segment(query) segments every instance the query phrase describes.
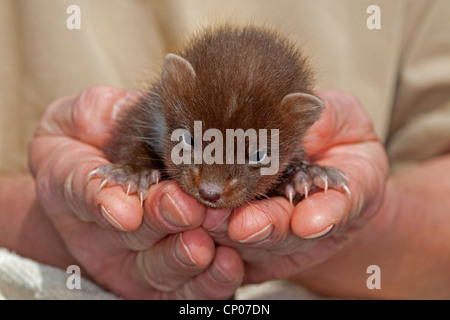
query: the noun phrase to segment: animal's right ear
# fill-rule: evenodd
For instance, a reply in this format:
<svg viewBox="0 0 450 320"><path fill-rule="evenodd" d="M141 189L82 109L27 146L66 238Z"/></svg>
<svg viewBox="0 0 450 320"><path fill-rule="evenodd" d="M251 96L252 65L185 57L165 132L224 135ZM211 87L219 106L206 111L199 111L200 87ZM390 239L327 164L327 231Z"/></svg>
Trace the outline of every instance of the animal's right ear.
<svg viewBox="0 0 450 320"><path fill-rule="evenodd" d="M305 93L296 92L286 95L282 100L281 104L281 108L292 114L293 118L297 120L300 127L305 128L309 128L313 123L317 121L324 107L324 104L321 99L313 95Z"/></svg>
<svg viewBox="0 0 450 320"><path fill-rule="evenodd" d="M170 53L165 56L165 58L162 69L161 81L163 85L171 83L191 83L195 80L196 76L195 70L192 66L187 60L180 56L175 54Z"/></svg>

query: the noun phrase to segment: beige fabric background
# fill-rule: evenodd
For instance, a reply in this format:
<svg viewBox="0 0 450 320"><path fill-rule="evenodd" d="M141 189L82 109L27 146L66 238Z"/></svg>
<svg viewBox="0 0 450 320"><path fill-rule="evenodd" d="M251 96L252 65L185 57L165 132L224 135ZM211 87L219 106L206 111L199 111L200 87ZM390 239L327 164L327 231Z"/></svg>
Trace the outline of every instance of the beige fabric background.
<svg viewBox="0 0 450 320"><path fill-rule="evenodd" d="M52 100L64 95L74 94L94 84L105 84L128 88L144 88L157 75L164 55L178 46L180 41L202 26L223 21L263 24L273 27L288 35L309 55L317 73L317 90L330 88L346 90L356 95L373 120L378 133L386 144L393 165L396 169L450 151L450 0L311 0L299 1L227 0L148 0L0 0L0 172L22 172L27 170L26 148L42 112ZM0 257L0 280L2 287L0 298L59 298L68 293L64 286L66 273L25 259L3 250ZM242 288L238 291L237 298L318 298L282 282L271 282L261 285ZM67 7L73 3L81 7L81 30L66 29ZM366 29L367 7L375 3L381 7L381 30ZM114 298L94 286L78 298Z"/></svg>
<svg viewBox="0 0 450 320"><path fill-rule="evenodd" d="M0 0L0 115L0 171L15 172L26 170L26 146L32 135L41 114L51 101L63 95L73 94L95 84L107 84L127 88L143 88L156 75L164 55L201 26L224 21L263 24L273 27L288 35L310 56L317 73L317 89L333 88L349 91L358 97L374 121L378 134L386 142L391 158L395 164L411 163L450 151L450 1L417 0L375 1L381 10L381 30L370 30L366 27L367 9L374 1L359 0L273 1L245 0L215 1L195 0L136 1L130 0L57 0ZM75 4L81 7L81 30L69 30L66 26L67 6Z"/></svg>
<svg viewBox="0 0 450 320"><path fill-rule="evenodd" d="M275 1L241 0L166 0L162 1L118 0L57 0L0 0L0 106L0 172L16 172L26 170L26 146L32 135L41 114L51 101L63 95L73 94L95 84L107 84L127 88L143 88L156 75L164 55L178 45L180 41L202 26L223 21L264 24L275 28L286 34L310 55L317 74L317 89L333 88L349 91L358 97L374 121L377 132L386 143L392 161L398 165L412 163L450 151L450 1L416 0L377 1L355 0ZM381 30L370 30L366 27L367 7L375 3L381 7ZM66 29L67 6L75 4L81 7L81 30Z"/></svg>

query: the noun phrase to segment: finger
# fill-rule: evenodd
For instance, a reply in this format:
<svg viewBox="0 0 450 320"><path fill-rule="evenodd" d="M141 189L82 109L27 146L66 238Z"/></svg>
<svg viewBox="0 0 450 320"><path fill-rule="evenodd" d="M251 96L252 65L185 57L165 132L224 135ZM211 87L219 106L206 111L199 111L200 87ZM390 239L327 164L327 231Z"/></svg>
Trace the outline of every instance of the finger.
<svg viewBox="0 0 450 320"><path fill-rule="evenodd" d="M277 197L270 199L266 199L255 201L248 205L235 209L230 217L228 225L228 236L231 240L243 245L243 246L260 247L268 248L277 247L281 244L285 243L286 237L289 235L292 206L281 197Z"/></svg>
<svg viewBox="0 0 450 320"><path fill-rule="evenodd" d="M87 176L95 167L105 162L101 154L97 149L74 140L67 139L63 144L60 137L46 137L37 137L36 148L42 145L55 149L47 158L45 166L41 165L38 179L38 186L42 200L55 212L74 212L82 221L94 221L99 225L105 227L111 226L122 231L132 231L140 228L134 233L123 237L125 241L132 249L137 250L151 245L162 237L168 234L195 228L202 223L205 210L196 200L182 192L174 182L163 182L150 188L148 197L144 204L146 213L142 225L143 211L139 198L135 195L127 196L125 191L119 186L104 188L98 192L101 181L97 179L88 181ZM64 189L63 193L57 192Z"/></svg>
<svg viewBox="0 0 450 320"><path fill-rule="evenodd" d="M84 91L77 96L67 97L57 100L48 107L41 120L36 132L36 136L46 135L69 136L95 146L101 146L108 139L111 128L122 108L134 104L142 97L143 93L139 91L129 91L107 86L94 86Z"/></svg>
<svg viewBox="0 0 450 320"><path fill-rule="evenodd" d="M228 239L228 226L229 218L233 210L225 208L226 209L220 209L206 208L205 218L202 227L219 243L226 243L226 239Z"/></svg>
<svg viewBox="0 0 450 320"><path fill-rule="evenodd" d="M136 232L123 234L123 241L127 248L137 250L149 247L166 235L196 228L203 222L205 209L193 198L183 193L176 183L167 181L152 186L142 208L139 197L135 195L127 196L122 187L118 186L103 188L98 192L101 181L97 179L88 181L87 177L89 172L99 164L98 159L86 154L81 161L77 161L61 148L61 155L55 155L55 159L68 165L64 168L72 171L66 174L62 172L58 173L68 177L64 183L66 191L62 205L68 204L81 220L88 221L94 221L99 225L105 227L111 226L120 231L134 231ZM72 150L76 150L72 143L66 146ZM78 154L83 155L83 150L79 150ZM59 188L55 186L53 190Z"/></svg>
<svg viewBox="0 0 450 320"><path fill-rule="evenodd" d="M152 246L162 238L170 234L183 232L183 231L195 229L201 225L204 219L206 208L200 204L193 198L184 193L174 181L164 181L151 187L147 198L144 203L144 215L142 223L137 230L132 233L123 234L124 239L130 249L137 250L142 250ZM124 211L121 214L125 220L128 212Z"/></svg>
<svg viewBox="0 0 450 320"><path fill-rule="evenodd" d="M340 193L334 190L332 190L325 196L320 193L313 194L311 197L300 202L295 208L292 219L292 231L298 236L305 239L314 239L326 236L335 232L338 227L342 225L349 209L349 201Z"/></svg>
<svg viewBox="0 0 450 320"><path fill-rule="evenodd" d="M135 281L138 283L147 283L149 288L164 292L172 291L180 287L188 280L206 269L213 259L214 255L214 242L202 228L186 231L182 233L172 235L165 238L149 249L137 252L135 270L131 272L135 275Z"/></svg>
<svg viewBox="0 0 450 320"><path fill-rule="evenodd" d="M142 209L133 210L130 206L135 208L134 200L119 202L118 196L109 201L123 207L120 212L133 212L125 219L119 220L111 213L109 205L103 206L103 201L113 194L119 192L118 188L102 193L98 193L92 189L93 184L87 184L87 174L100 164L106 163L102 151L77 139L81 137L92 144L101 144L109 130L109 120L113 111L118 105L123 104L126 91L108 87L94 87L87 90L78 97L69 97L55 102L48 110L41 121L37 134L29 146L30 162L30 168L36 178L40 198L53 216L58 217L58 213L75 212L79 218L85 221L95 221L100 225L114 225L117 229L132 230L138 227L142 218Z"/></svg>
<svg viewBox="0 0 450 320"><path fill-rule="evenodd" d="M183 286L176 290L166 294L164 298L173 299L229 299L235 292L242 282L244 274L244 265L239 255L234 249L219 245L216 249L214 259L207 269L193 278L187 281Z"/></svg>
<svg viewBox="0 0 450 320"><path fill-rule="evenodd" d="M363 223L373 216L378 210L383 198L385 181L387 177L388 165L384 150L380 143L371 141L353 145L337 147L317 163L324 165L333 165L343 170L349 179L348 187L351 193L351 198L345 193L330 189L326 194L318 192L303 200L296 207L292 215L292 231L301 238L311 239L333 234L338 234L346 229L357 217L359 222ZM341 152L341 148L346 150Z"/></svg>
<svg viewBox="0 0 450 320"><path fill-rule="evenodd" d="M345 92L334 90L323 91L318 94L324 103L324 110L319 119L308 131L303 140L303 145L309 155L321 154L336 145L351 144L366 141L377 141L379 140L374 131L372 122L370 118L361 106L360 102L352 95Z"/></svg>
<svg viewBox="0 0 450 320"><path fill-rule="evenodd" d="M334 192L330 196L319 193L312 198L304 199L294 211L292 224L294 233L302 237L315 238L328 234L338 232L356 217L360 212L364 212L368 219L377 210L383 193L388 171L388 163L386 153L375 132L371 121L357 99L350 94L339 91L325 91L319 94L325 104L325 109L320 119L310 129L304 140L304 145L309 155L314 159L314 155L321 154L316 162L321 165L337 167L343 171L350 181L348 186L351 196Z"/></svg>
<svg viewBox="0 0 450 320"><path fill-rule="evenodd" d="M122 195L123 191L119 188L109 188L101 193L97 193L98 187L93 183L88 183L87 176L90 171L104 160L101 153L97 149L74 140L63 141L59 138L41 137L35 142L37 149L41 144L54 149L43 163L39 165L39 170L36 174L36 180L39 199L53 219L64 219L67 214L75 214L80 220L90 222L94 221L99 225L105 227L113 227L123 231L136 229L140 224L143 212L137 199L126 199ZM119 218L115 216L115 212L119 212ZM115 207L114 214L110 209Z"/></svg>

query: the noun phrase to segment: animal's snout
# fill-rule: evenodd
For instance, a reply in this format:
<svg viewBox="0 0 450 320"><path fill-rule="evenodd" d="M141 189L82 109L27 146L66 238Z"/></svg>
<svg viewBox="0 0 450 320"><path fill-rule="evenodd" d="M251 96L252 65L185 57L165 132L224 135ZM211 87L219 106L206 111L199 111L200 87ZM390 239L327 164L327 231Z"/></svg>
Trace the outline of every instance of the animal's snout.
<svg viewBox="0 0 450 320"><path fill-rule="evenodd" d="M199 195L203 200L214 203L215 202L222 198L223 194L223 187L215 183L201 182L203 183L200 183L198 191Z"/></svg>

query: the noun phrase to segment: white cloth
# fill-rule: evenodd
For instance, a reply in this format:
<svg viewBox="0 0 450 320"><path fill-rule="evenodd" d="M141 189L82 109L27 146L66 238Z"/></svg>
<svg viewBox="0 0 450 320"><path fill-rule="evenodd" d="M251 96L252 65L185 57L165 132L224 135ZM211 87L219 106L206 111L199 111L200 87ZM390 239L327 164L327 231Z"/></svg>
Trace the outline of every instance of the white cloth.
<svg viewBox="0 0 450 320"><path fill-rule="evenodd" d="M69 289L66 284L68 279L73 273L66 273L64 270L40 263L30 259L22 257L4 248L0 248L0 299L9 300L15 299L20 300L30 299L35 300L73 300L77 299L92 300L104 300L119 299L121 298L103 289L87 279L81 278L81 289ZM305 289L282 280L275 280L253 285L245 285L238 289L235 295L235 299L240 300L264 300L269 299L278 300L301 299L321 299L323 298L310 292Z"/></svg>
<svg viewBox="0 0 450 320"><path fill-rule="evenodd" d="M0 248L0 299L16 299L20 300L31 299L60 299L64 300L87 299L120 299L116 296L107 292L87 279L81 278L81 289L68 289L66 282L73 273L67 273L63 270L34 261L20 256L4 248Z"/></svg>

